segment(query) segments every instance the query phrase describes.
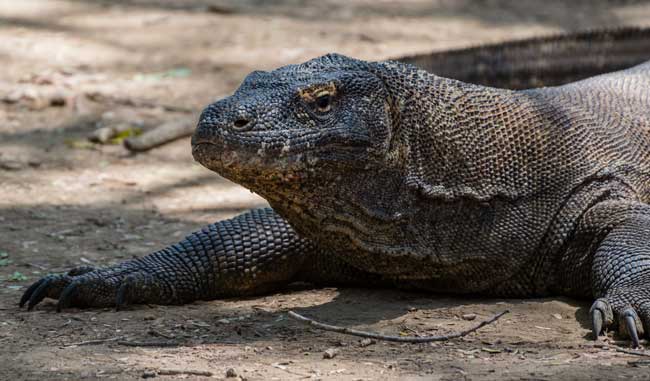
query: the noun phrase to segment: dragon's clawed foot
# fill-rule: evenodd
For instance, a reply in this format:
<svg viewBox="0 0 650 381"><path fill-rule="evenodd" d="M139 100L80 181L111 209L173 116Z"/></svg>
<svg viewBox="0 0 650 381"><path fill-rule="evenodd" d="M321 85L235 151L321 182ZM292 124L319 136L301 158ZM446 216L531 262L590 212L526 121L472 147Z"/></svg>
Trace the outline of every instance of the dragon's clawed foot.
<svg viewBox="0 0 650 381"><path fill-rule="evenodd" d="M58 313L63 309L71 306L78 307L86 307L90 306L99 307L115 306L117 310L126 304L135 303L155 303L168 294L154 276L144 271L132 268L104 269L96 269L89 267L79 267L71 270L63 275L50 275L39 280L31 285L24 293L19 304L21 308L27 303L27 309L31 310L46 297L58 300L57 309Z"/></svg>
<svg viewBox="0 0 650 381"><path fill-rule="evenodd" d="M632 288L623 288L612 290L604 297L597 299L592 305L590 311L591 320L594 337L596 340L602 334L605 329L618 323L618 330L619 334L630 337L633 347L640 347L640 338L646 336L650 337L650 288L646 287L634 287Z"/></svg>

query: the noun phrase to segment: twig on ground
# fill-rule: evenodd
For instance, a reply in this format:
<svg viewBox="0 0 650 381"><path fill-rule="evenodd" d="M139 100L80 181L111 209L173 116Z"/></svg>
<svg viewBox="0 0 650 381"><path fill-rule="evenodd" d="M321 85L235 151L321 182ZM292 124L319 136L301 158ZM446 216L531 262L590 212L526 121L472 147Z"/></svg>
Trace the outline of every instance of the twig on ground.
<svg viewBox="0 0 650 381"><path fill-rule="evenodd" d="M159 375L183 375L204 376L209 377L213 376L213 372L207 371L198 370L184 369L160 369L155 372Z"/></svg>
<svg viewBox="0 0 650 381"><path fill-rule="evenodd" d="M102 344L103 343L115 341L124 339L126 337L124 336L120 336L118 337L114 337L110 338L102 339L91 340L74 343L66 344L65 347L79 346L90 345Z"/></svg>
<svg viewBox="0 0 650 381"><path fill-rule="evenodd" d="M48 270L48 268L44 266L34 263L28 263L27 265L29 266L38 268L40 270Z"/></svg>
<svg viewBox="0 0 650 381"><path fill-rule="evenodd" d="M124 145L129 151L136 152L143 152L175 140L191 135L195 128L195 120L192 118L184 118L180 119L174 120L165 123L152 130L135 137L128 138L124 140Z"/></svg>
<svg viewBox="0 0 650 381"><path fill-rule="evenodd" d="M134 347L176 347L181 344L176 342L158 341L145 342L135 341L118 341L117 343L118 345Z"/></svg>
<svg viewBox="0 0 650 381"><path fill-rule="evenodd" d="M385 335L377 333L364 331L321 323L312 319L303 316L292 311L287 312L289 316L296 320L323 330L361 337L379 340L396 342L417 343L425 343L439 341L444 341L465 336L483 327L496 321L504 315L510 312L506 310L489 319L481 322L475 326L466 330L446 335L414 337L416 336L397 336Z"/></svg>
<svg viewBox="0 0 650 381"><path fill-rule="evenodd" d="M293 371L287 368L287 366L279 363L274 363L270 365L273 367L282 370L290 374L301 376L304 378L310 378L310 375L305 374Z"/></svg>
<svg viewBox="0 0 650 381"><path fill-rule="evenodd" d="M645 357L650 357L650 352L646 351L641 352L643 351L630 350L622 348L616 348L616 351L619 352L627 354Z"/></svg>
<svg viewBox="0 0 650 381"><path fill-rule="evenodd" d="M166 111L188 113L197 112L193 108L181 106L158 103L153 101L120 97L101 93L99 92L91 92L86 94L87 98L95 102L104 103L110 102L119 105L140 108L161 108Z"/></svg>

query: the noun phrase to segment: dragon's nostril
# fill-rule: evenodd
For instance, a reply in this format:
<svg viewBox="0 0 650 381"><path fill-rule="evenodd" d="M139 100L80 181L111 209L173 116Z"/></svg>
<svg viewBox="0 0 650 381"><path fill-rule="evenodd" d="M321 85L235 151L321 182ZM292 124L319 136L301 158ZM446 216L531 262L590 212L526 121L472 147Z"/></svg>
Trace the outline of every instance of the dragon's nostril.
<svg viewBox="0 0 650 381"><path fill-rule="evenodd" d="M250 122L249 120L242 118L240 118L234 121L234 127L237 128L243 128L247 126Z"/></svg>

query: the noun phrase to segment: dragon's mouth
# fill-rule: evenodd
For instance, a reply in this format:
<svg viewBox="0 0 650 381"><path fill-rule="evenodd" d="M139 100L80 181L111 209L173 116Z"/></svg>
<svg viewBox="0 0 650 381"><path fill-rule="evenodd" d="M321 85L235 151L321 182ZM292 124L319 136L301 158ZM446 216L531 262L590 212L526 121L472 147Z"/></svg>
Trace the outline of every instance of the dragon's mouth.
<svg viewBox="0 0 650 381"><path fill-rule="evenodd" d="M193 136L192 145L204 144L213 145L224 150L234 150L262 156L280 157L306 153L314 151L322 151L339 147L350 148L371 147L370 137L366 134L352 132L346 127L339 127L324 129L306 129L294 131L260 131L234 134L230 133L214 133L208 129L199 127Z"/></svg>
<svg viewBox="0 0 650 381"><path fill-rule="evenodd" d="M294 169L299 164L305 167L310 167L318 163L336 162L342 165L348 162L358 161L360 157L366 153L368 149L366 145L350 145L349 142L342 143L335 141L330 142L326 145L312 146L300 150L264 149L248 149L244 150L231 148L229 145L212 141L196 141L192 146L192 153L196 161L212 169L207 163L218 163L220 167L254 167L260 170L266 168L280 170Z"/></svg>
<svg viewBox="0 0 650 381"><path fill-rule="evenodd" d="M284 187L294 184L315 184L332 178L332 174L339 173L347 167L352 171L363 170L364 161L359 158L367 156L367 146L350 146L347 142L343 145L334 141L324 146L314 147L297 152L293 151L288 152L271 154L267 151L263 154L254 150L233 149L223 143L196 139L192 147L192 153L195 160L205 167L232 181L257 192L263 192L264 188L270 185Z"/></svg>
<svg viewBox="0 0 650 381"><path fill-rule="evenodd" d="M216 132L207 128L198 127L192 138L192 149L193 155L197 161L204 165L211 163L228 167L232 166L266 168L278 171L295 168L297 164L307 167L319 162L335 158L339 161L345 162L352 158L359 160L371 147L371 141L367 134L355 133L344 127L317 130L309 129L294 131L289 134L285 131L261 131L253 133L241 133L237 134Z"/></svg>

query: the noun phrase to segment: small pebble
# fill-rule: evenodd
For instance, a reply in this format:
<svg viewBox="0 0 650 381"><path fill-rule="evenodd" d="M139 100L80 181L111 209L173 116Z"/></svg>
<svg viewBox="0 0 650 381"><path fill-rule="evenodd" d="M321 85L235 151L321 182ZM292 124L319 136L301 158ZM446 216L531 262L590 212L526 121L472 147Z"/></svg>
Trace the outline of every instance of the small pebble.
<svg viewBox="0 0 650 381"><path fill-rule="evenodd" d="M462 315L462 319L465 320L470 321L475 319L476 318L476 314L472 313L468 313L470 314L464 314Z"/></svg>
<svg viewBox="0 0 650 381"><path fill-rule="evenodd" d="M141 377L146 379L147 378L153 378L157 377L157 373L155 371L151 370L145 370L142 374L142 376Z"/></svg>
<svg viewBox="0 0 650 381"><path fill-rule="evenodd" d="M233 368L228 368L226 372L226 377L229 378L233 378L238 376L236 372Z"/></svg>
<svg viewBox="0 0 650 381"><path fill-rule="evenodd" d="M366 338L361 340L360 339L359 345L362 347L366 347L372 345L376 343L376 340L368 338Z"/></svg>
<svg viewBox="0 0 650 381"><path fill-rule="evenodd" d="M326 350L325 350L323 354L323 358L326 359L333 359L338 354L338 350L334 348L330 348Z"/></svg>

